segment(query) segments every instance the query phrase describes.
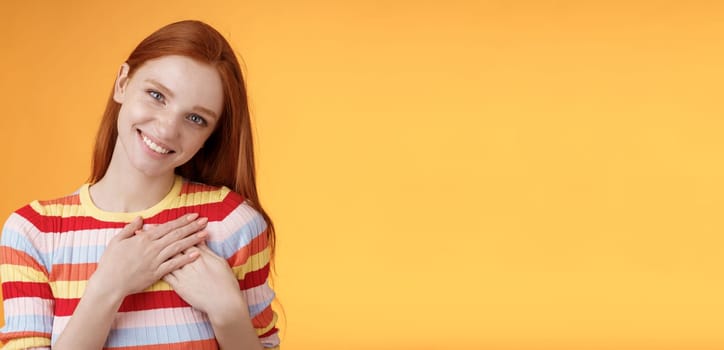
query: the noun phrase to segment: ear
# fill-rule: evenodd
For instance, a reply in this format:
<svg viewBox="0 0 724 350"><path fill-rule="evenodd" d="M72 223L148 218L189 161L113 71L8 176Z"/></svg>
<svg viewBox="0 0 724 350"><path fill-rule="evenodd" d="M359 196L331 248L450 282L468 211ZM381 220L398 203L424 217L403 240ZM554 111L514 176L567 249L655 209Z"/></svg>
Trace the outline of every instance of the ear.
<svg viewBox="0 0 724 350"><path fill-rule="evenodd" d="M118 103L123 103L125 95L126 89L129 79L128 75L130 67L127 63L123 63L120 68L114 86L114 92L113 99Z"/></svg>

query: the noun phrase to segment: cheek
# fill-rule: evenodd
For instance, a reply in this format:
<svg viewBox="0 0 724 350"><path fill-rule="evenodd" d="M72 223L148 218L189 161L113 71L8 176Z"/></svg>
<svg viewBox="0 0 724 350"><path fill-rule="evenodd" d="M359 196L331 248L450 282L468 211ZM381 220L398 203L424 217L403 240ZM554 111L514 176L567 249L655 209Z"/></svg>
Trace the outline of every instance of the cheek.
<svg viewBox="0 0 724 350"><path fill-rule="evenodd" d="M122 115L127 121L137 121L153 116L155 113L154 109L149 105L142 102L128 102L123 104L122 103L119 115L119 120Z"/></svg>
<svg viewBox="0 0 724 350"><path fill-rule="evenodd" d="M211 134L201 133L196 130L195 132L191 132L184 135L182 137L185 141L185 149L189 152L193 152L193 154L198 153L200 149L204 146L210 135Z"/></svg>
<svg viewBox="0 0 724 350"><path fill-rule="evenodd" d="M124 125L126 126L131 123L133 122L133 117L137 114L136 112L130 104L123 104L120 109L119 112L118 119L118 123L119 127Z"/></svg>

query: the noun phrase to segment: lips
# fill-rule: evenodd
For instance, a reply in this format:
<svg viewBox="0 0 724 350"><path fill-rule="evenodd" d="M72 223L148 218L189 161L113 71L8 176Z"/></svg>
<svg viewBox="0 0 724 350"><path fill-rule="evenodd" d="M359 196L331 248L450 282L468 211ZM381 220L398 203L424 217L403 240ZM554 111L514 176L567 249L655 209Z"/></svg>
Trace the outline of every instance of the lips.
<svg viewBox="0 0 724 350"><path fill-rule="evenodd" d="M159 145L142 133L141 132L141 136L143 141L148 147L150 149L155 152L159 154L168 154L173 152L173 151L164 147L160 145Z"/></svg>

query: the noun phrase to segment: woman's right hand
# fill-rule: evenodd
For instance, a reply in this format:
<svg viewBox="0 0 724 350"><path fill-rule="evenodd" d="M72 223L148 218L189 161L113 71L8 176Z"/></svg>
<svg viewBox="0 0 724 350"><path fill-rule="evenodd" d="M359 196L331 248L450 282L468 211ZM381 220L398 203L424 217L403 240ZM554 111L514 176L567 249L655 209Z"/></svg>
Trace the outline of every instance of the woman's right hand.
<svg viewBox="0 0 724 350"><path fill-rule="evenodd" d="M198 214L188 214L163 224L148 227L141 232L142 220L139 216L122 229L120 233L111 239L103 254L95 271L89 281L89 287L102 288L107 295L122 299L127 295L139 292L150 286L167 274L182 267L198 258L199 254L179 254L185 250L205 240L208 234L204 229L207 223L207 218L198 218Z"/></svg>

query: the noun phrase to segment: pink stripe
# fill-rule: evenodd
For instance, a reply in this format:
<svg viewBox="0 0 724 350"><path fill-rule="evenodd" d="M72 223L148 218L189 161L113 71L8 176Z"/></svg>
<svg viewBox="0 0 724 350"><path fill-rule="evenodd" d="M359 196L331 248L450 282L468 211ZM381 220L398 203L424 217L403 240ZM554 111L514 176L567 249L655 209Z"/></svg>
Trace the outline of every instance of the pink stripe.
<svg viewBox="0 0 724 350"><path fill-rule="evenodd" d="M259 305L260 304L268 304L270 299L274 298L274 293L267 283L262 284L244 291L247 301L247 302L250 307Z"/></svg>
<svg viewBox="0 0 724 350"><path fill-rule="evenodd" d="M225 240L235 233L236 230L247 225L255 220L259 214L246 203L242 203L228 216L222 221L210 221L206 227L210 234L209 240L211 241L220 242ZM254 232L255 236L253 238L262 233L263 232Z"/></svg>
<svg viewBox="0 0 724 350"><path fill-rule="evenodd" d="M150 327L161 326L191 324L208 322L208 318L201 312L190 307L159 309L117 313L114 324L113 329ZM63 316L54 318L53 334L60 334L69 321L71 316Z"/></svg>
<svg viewBox="0 0 724 350"><path fill-rule="evenodd" d="M278 334L279 332L278 331L273 334L269 336L262 338L259 339L265 348L268 348L278 346L280 343L280 339Z"/></svg>
<svg viewBox="0 0 724 350"><path fill-rule="evenodd" d="M5 315L10 315L14 316L21 315L28 315L51 316L53 315L53 301L51 300L34 297L17 297L19 298L5 299L3 303Z"/></svg>

